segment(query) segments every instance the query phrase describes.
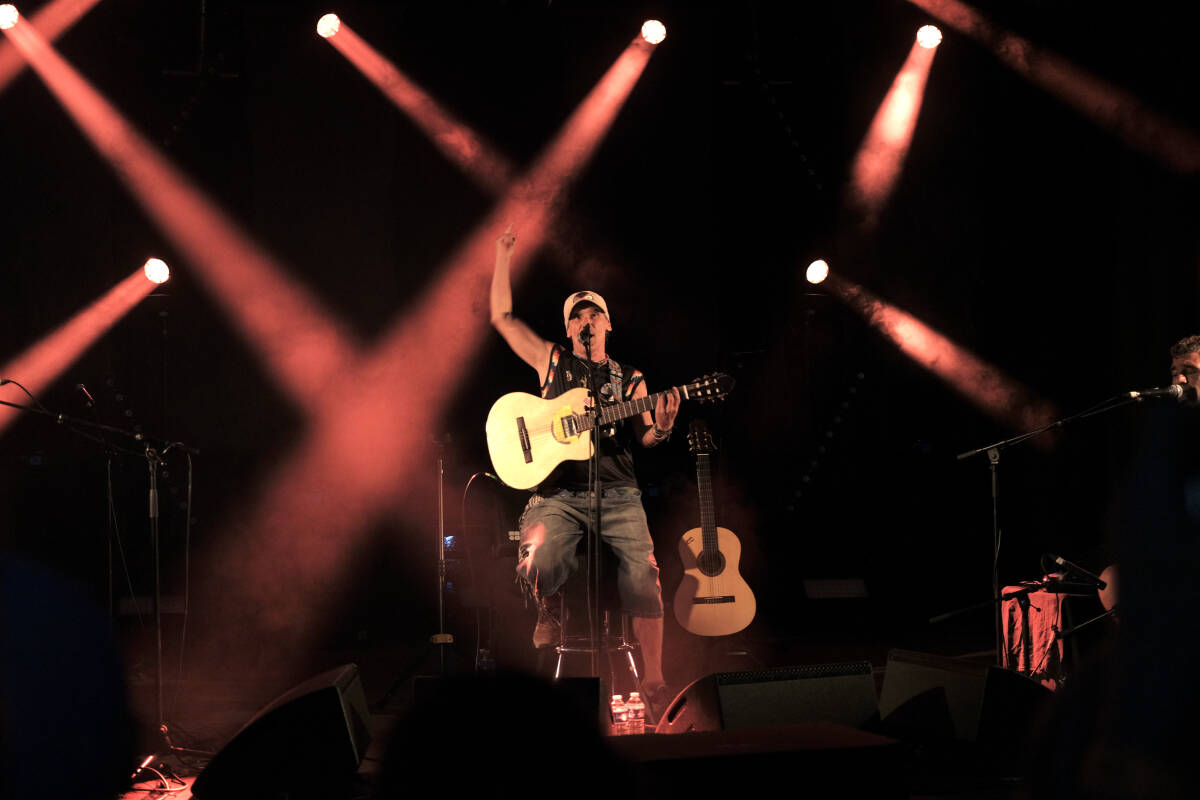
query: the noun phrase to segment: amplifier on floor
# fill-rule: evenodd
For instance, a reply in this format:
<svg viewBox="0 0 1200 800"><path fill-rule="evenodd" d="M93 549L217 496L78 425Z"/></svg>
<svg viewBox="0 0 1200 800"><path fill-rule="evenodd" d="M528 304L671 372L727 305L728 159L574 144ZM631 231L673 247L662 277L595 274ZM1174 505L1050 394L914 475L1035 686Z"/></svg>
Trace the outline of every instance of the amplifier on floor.
<svg viewBox="0 0 1200 800"><path fill-rule="evenodd" d="M1037 682L1010 670L937 655L893 649L889 653L879 704L882 733L903 738L943 739L948 738L1009 746L1022 742L1044 706L1054 693Z"/></svg>
<svg viewBox="0 0 1200 800"><path fill-rule="evenodd" d="M724 730L805 722L834 722L859 728L872 720L877 712L877 701L871 663L858 662L800 666L754 671L716 673L695 681L683 690L668 706L655 729L657 733Z"/></svg>
<svg viewBox="0 0 1200 800"><path fill-rule="evenodd" d="M192 790L196 798L254 798L284 795L295 798L326 797L351 779L365 754L369 740L369 712L357 665L347 664L310 678L264 707L218 753L195 781Z"/></svg>

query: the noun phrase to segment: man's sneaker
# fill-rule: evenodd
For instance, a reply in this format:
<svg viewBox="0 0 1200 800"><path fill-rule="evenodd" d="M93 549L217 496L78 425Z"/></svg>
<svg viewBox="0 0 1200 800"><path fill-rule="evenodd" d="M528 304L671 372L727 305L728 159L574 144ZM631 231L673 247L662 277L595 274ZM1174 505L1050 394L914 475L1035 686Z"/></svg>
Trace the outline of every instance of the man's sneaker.
<svg viewBox="0 0 1200 800"><path fill-rule="evenodd" d="M558 645L561 639L562 627L560 616L561 603L558 596L547 598L541 598L538 603L538 620L532 638L534 648L543 648Z"/></svg>
<svg viewBox="0 0 1200 800"><path fill-rule="evenodd" d="M659 686L645 694L646 710L646 725L650 726L657 723L666 711L671 702L675 699L676 693L665 684Z"/></svg>

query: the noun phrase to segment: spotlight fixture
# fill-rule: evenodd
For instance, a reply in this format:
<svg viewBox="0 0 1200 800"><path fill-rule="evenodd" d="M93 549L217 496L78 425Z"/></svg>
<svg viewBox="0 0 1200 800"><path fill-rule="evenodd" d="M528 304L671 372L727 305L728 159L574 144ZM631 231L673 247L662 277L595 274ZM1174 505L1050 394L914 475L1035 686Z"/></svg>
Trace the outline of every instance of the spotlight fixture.
<svg viewBox="0 0 1200 800"><path fill-rule="evenodd" d="M813 284L819 284L827 278L829 273L829 266L824 259L819 259L812 262L808 267L806 271L806 279Z"/></svg>
<svg viewBox="0 0 1200 800"><path fill-rule="evenodd" d="M641 29L641 36L647 42L654 45L661 43L666 37L666 29L664 24L657 20L646 20Z"/></svg>
<svg viewBox="0 0 1200 800"><path fill-rule="evenodd" d="M156 258L150 258L146 262L143 268L144 273L147 279L156 284L161 284L165 282L169 279L170 273L168 265L160 259Z"/></svg>
<svg viewBox="0 0 1200 800"><path fill-rule="evenodd" d="M4 4L0 6L0 30L6 30L11 28L16 25L20 18L20 16L14 5L10 4Z"/></svg>
<svg viewBox="0 0 1200 800"><path fill-rule="evenodd" d="M938 46L942 40L942 36L941 32L936 26L930 25L925 25L920 28L917 33L917 41L923 48L932 49Z"/></svg>
<svg viewBox="0 0 1200 800"><path fill-rule="evenodd" d="M337 34L340 28L340 19L336 14L330 13L321 17L317 24L317 31L320 36L324 38L330 38Z"/></svg>

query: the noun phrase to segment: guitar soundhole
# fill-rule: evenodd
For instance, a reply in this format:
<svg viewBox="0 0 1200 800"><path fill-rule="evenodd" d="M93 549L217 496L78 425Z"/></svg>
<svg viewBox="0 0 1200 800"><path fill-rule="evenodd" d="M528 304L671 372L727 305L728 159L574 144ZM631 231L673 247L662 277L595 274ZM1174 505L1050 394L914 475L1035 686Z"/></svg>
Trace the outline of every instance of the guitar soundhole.
<svg viewBox="0 0 1200 800"><path fill-rule="evenodd" d="M703 552L698 556L697 565L701 573L709 577L715 576L721 573L725 567L725 557L720 551L715 552Z"/></svg>

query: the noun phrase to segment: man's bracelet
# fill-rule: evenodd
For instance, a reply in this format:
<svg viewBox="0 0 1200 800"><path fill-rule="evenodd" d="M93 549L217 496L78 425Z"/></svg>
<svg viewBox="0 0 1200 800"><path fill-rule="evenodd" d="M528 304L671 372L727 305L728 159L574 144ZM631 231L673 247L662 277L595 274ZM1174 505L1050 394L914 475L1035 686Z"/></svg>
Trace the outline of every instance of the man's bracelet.
<svg viewBox="0 0 1200 800"><path fill-rule="evenodd" d="M653 426L653 435L656 442L662 442L668 440L670 437L673 429L669 429L665 431L661 430L656 423Z"/></svg>

